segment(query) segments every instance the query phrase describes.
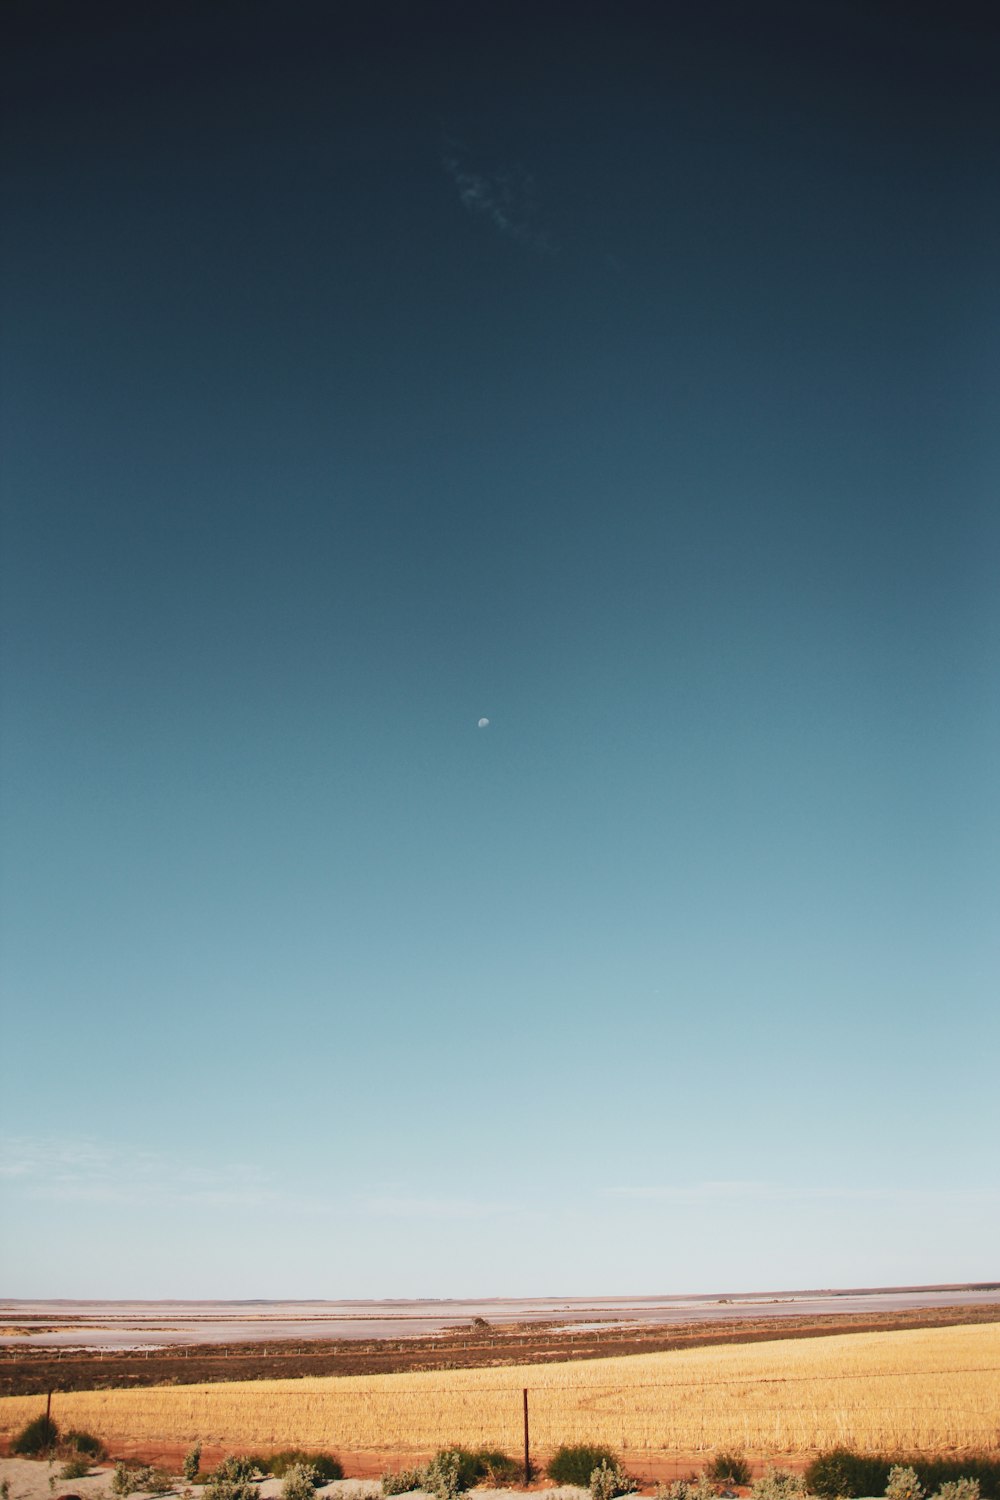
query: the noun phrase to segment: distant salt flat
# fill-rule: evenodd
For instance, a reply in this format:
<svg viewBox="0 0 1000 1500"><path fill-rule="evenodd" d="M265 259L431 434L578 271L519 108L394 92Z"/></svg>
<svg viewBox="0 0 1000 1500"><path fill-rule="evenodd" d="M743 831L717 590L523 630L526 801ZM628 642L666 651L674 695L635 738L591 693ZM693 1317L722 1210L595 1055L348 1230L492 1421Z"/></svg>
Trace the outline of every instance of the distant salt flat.
<svg viewBox="0 0 1000 1500"><path fill-rule="evenodd" d="M627 1326L842 1313L878 1313L1000 1303L1000 1286L993 1287L731 1294L713 1296L504 1299L437 1301L183 1302L9 1301L0 1303L0 1345L123 1349L188 1345L304 1340L401 1338L432 1335L467 1325L477 1316L495 1324L549 1322L580 1331L614 1322Z"/></svg>

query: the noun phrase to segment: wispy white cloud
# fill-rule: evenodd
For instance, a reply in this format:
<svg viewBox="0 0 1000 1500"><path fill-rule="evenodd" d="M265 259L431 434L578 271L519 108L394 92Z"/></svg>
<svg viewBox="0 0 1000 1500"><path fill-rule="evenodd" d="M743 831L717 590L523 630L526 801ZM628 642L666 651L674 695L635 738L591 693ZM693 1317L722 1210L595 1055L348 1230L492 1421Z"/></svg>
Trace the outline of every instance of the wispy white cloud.
<svg viewBox="0 0 1000 1500"><path fill-rule="evenodd" d="M54 1138L11 1136L0 1138L0 1178L14 1191L34 1198L54 1201L102 1203L150 1203L230 1207L267 1205L281 1196L273 1191L256 1168L239 1162L207 1168L169 1155L87 1138Z"/></svg>
<svg viewBox="0 0 1000 1500"><path fill-rule="evenodd" d="M443 158L442 165L456 187L460 201L469 212L485 218L501 233L539 252L552 255L555 248L548 234L535 224L534 181L530 174L519 168L508 168L492 173L474 170L463 162L457 152L451 152Z"/></svg>

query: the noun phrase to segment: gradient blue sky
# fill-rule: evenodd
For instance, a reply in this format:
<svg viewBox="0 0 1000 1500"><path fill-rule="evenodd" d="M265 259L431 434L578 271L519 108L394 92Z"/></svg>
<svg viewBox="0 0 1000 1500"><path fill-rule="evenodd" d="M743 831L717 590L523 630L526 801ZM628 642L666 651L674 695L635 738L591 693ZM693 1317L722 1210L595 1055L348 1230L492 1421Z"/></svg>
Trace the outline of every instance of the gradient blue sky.
<svg viewBox="0 0 1000 1500"><path fill-rule="evenodd" d="M3 1293L18 1296L365 1296L650 1293L987 1279L997 1274L1000 812L1000 358L1000 29L968 8L856 2L541 6L364 3L65 5L34 1L5 7L2 665Z"/></svg>

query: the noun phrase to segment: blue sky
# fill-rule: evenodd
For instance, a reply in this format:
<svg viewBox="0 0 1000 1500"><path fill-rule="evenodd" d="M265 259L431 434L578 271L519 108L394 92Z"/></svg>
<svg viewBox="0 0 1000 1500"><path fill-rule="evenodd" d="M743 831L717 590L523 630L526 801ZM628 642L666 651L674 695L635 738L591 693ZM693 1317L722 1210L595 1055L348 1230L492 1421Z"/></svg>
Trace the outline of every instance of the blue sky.
<svg viewBox="0 0 1000 1500"><path fill-rule="evenodd" d="M986 1279L1000 1229L995 1076L998 1036L998 365L996 28L892 6L583 6L570 24L551 8L296 4L241 7L11 7L5 147L2 662L3 1292L21 1296L407 1296L649 1293Z"/></svg>

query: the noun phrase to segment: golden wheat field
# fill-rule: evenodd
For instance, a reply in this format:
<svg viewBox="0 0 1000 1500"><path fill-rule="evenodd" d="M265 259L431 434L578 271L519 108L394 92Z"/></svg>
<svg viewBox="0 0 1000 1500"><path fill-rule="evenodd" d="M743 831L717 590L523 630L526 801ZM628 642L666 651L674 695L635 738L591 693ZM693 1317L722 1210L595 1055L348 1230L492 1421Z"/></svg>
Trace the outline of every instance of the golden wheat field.
<svg viewBox="0 0 1000 1500"><path fill-rule="evenodd" d="M293 1446L420 1453L453 1443L498 1447L517 1454L522 1442L522 1387L529 1391L532 1452L545 1454L560 1444L591 1440L636 1453L699 1452L733 1447L758 1455L800 1454L842 1443L867 1451L1000 1450L1000 1324L894 1332L856 1334L686 1350L557 1364L364 1377L358 1376L55 1394L52 1414L62 1426L91 1430L108 1442L220 1443L239 1451ZM38 1412L40 1398L8 1397L0 1401L0 1432L10 1435Z"/></svg>

